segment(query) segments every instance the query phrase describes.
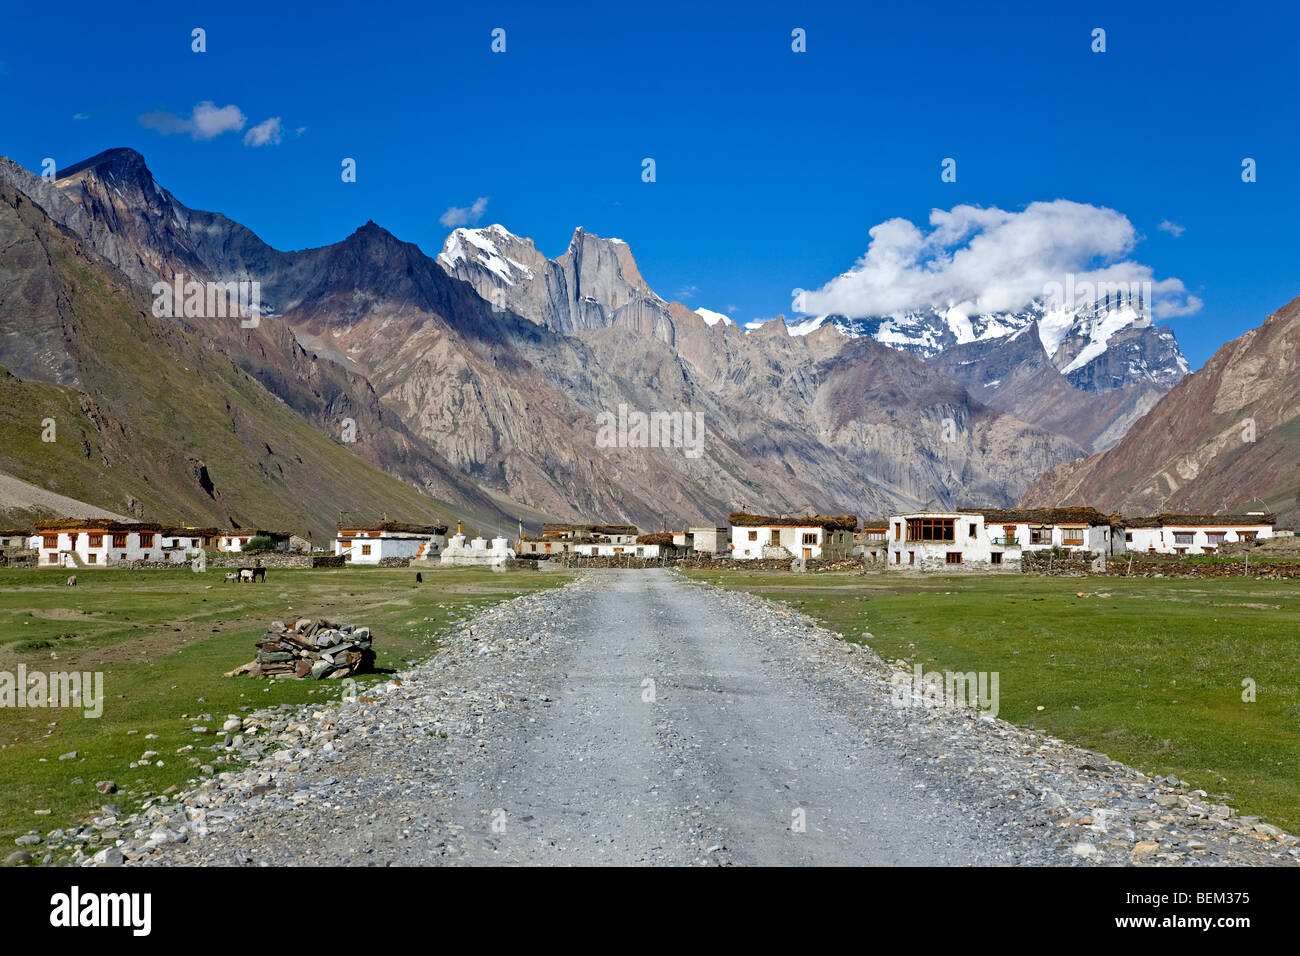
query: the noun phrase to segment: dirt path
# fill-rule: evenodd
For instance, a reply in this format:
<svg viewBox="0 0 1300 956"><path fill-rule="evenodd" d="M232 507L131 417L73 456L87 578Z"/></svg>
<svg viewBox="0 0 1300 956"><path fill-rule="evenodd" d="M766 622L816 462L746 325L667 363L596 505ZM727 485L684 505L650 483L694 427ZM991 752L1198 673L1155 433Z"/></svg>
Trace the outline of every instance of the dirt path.
<svg viewBox="0 0 1300 956"><path fill-rule="evenodd" d="M163 863L344 864L1020 864L1296 862L1295 838L1256 833L1249 822L1211 820L1212 807L1104 758L987 718L892 705L884 662L835 640L799 615L748 595L720 591L662 571L590 572L573 585L513 600L476 618L429 664L339 706L297 719L264 718L258 738L284 746L256 766L183 796L185 807L157 806L126 847L128 857Z"/></svg>

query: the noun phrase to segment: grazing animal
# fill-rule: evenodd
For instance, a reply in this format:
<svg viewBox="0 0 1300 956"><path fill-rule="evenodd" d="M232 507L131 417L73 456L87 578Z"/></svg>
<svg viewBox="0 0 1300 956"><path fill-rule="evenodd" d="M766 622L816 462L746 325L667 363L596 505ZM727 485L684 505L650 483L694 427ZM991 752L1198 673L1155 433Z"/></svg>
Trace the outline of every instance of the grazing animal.
<svg viewBox="0 0 1300 956"><path fill-rule="evenodd" d="M422 572L417 571L416 578L417 583L422 583Z"/></svg>
<svg viewBox="0 0 1300 956"><path fill-rule="evenodd" d="M241 583L246 582L251 582L254 580L253 575L254 574L253 569L241 569L239 572L239 579Z"/></svg>
<svg viewBox="0 0 1300 956"><path fill-rule="evenodd" d="M226 582L235 582L239 576L235 572L227 572L224 577Z"/></svg>
<svg viewBox="0 0 1300 956"><path fill-rule="evenodd" d="M262 580L264 583L266 576L266 568L258 566L251 570L252 580Z"/></svg>
<svg viewBox="0 0 1300 956"><path fill-rule="evenodd" d="M77 579L75 575L73 575L68 578L66 582L66 586L76 586L77 582Z"/></svg>

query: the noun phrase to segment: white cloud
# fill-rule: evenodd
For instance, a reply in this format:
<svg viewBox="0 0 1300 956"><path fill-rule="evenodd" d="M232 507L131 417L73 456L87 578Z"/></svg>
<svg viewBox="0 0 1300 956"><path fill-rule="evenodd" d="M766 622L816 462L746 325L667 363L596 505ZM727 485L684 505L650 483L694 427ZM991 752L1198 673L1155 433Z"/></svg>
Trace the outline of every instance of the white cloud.
<svg viewBox="0 0 1300 956"><path fill-rule="evenodd" d="M246 123L246 118L240 109L233 104L217 108L212 101L203 101L195 106L189 119L185 119L167 111L157 111L141 115L138 121L145 127L155 130L164 136L176 133L188 133L194 140L210 140L224 133L241 130Z"/></svg>
<svg viewBox="0 0 1300 956"><path fill-rule="evenodd" d="M680 301L684 301L695 297L699 294L699 290L698 286L692 285L685 285L676 293L675 298Z"/></svg>
<svg viewBox="0 0 1300 956"><path fill-rule="evenodd" d="M446 227L459 227L478 223L484 215L488 201L488 197L480 197L469 207L449 207L440 217L439 222Z"/></svg>
<svg viewBox="0 0 1300 956"><path fill-rule="evenodd" d="M1175 237L1181 236L1185 232L1185 227L1174 223L1167 219L1160 222L1157 228L1162 231L1168 232Z"/></svg>
<svg viewBox="0 0 1300 956"><path fill-rule="evenodd" d="M79 112L79 113L74 114L73 119L78 121L90 119L90 115L87 113L83 113Z"/></svg>
<svg viewBox="0 0 1300 956"><path fill-rule="evenodd" d="M262 122L249 129L242 140L245 146L257 147L269 144L278 145L282 140L283 131L280 117L273 117Z"/></svg>
<svg viewBox="0 0 1300 956"><path fill-rule="evenodd" d="M1128 218L1112 209L1062 200L1032 203L1019 213L960 204L949 211L931 210L928 232L899 217L873 226L868 250L851 269L816 290L803 292L795 301L796 311L814 315L838 313L850 316L885 316L914 310L957 307L968 315L1020 310L1043 295L1047 286L1073 275L1076 281L1151 282L1155 298L1153 310L1157 318L1188 314L1201 308L1200 300L1187 294L1180 279L1154 280L1152 268L1129 259L1138 237Z"/></svg>

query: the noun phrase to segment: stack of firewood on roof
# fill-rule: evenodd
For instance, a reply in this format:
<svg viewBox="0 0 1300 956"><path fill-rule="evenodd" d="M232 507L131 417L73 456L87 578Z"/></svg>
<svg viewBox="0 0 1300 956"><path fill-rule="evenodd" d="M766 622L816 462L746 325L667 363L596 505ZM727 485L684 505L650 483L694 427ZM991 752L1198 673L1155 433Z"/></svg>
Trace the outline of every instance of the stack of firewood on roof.
<svg viewBox="0 0 1300 956"><path fill-rule="evenodd" d="M340 625L304 618L287 625L284 621L274 621L262 639L257 642L257 658L226 674L227 677L246 674L255 677L281 676L298 678L331 679L342 678L372 670L375 660L369 628L350 624Z"/></svg>

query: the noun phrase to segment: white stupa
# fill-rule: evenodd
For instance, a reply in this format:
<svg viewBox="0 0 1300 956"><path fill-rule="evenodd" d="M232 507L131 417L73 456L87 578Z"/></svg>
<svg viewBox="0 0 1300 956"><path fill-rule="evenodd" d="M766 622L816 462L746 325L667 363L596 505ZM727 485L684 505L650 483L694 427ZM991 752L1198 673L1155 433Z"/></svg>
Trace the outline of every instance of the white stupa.
<svg viewBox="0 0 1300 956"><path fill-rule="evenodd" d="M508 540L504 537L493 538L490 545L484 538L478 537L467 542L465 533L458 533L451 538L441 554L440 561L442 565L484 565L504 568L506 561L516 556L515 551L508 547Z"/></svg>

